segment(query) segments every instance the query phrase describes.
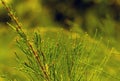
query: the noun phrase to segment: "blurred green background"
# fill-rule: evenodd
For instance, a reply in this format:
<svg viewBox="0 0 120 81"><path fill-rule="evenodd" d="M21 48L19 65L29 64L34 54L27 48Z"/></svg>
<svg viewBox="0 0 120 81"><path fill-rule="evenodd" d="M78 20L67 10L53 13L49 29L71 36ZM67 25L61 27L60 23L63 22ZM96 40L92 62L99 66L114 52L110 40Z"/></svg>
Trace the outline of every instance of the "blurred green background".
<svg viewBox="0 0 120 81"><path fill-rule="evenodd" d="M120 38L120 0L5 0L10 7L11 7L18 18L22 24L24 28L22 29L27 29L27 31L33 31L33 29L40 28L41 28L43 32L47 32L46 31L51 29L53 31L52 29L55 29L60 30L60 28L64 28L67 31L71 31L73 28L75 31L79 30L85 32L86 32L92 37L93 37L97 29L97 35L103 37L103 39L102 43L105 44L110 40L110 47L114 47L118 54L118 59L120 56L119 57L120 46L120 42L119 44ZM8 15L7 12L1 3L0 4L0 72L3 73L7 70L9 71L11 66L17 65L16 61L15 63L15 58L14 51L16 51L17 47L16 49L15 43L16 33L12 31L12 29L5 23L8 22L14 24L11 19ZM13 72L12 74L15 75L17 75ZM118 68L120 66L119 64ZM118 72L120 69L120 67L119 69Z"/></svg>

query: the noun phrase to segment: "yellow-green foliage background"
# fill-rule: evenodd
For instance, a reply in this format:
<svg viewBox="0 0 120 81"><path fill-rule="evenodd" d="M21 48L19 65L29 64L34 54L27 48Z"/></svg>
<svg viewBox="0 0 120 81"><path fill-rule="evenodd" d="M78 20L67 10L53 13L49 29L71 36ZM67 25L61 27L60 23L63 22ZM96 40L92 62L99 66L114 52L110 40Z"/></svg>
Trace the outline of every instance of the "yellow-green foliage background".
<svg viewBox="0 0 120 81"><path fill-rule="evenodd" d="M104 38L103 39L101 43L100 41L100 49L99 47L100 52L97 57L98 58L102 57L101 56L101 54L105 54L109 53L110 50L113 46L112 56L106 69L108 72L115 76L120 76L120 42L120 20L118 21L112 18L112 16L108 14L110 13L114 13L111 11L109 11L109 13L106 13L106 18L99 20L95 13L97 12L96 8L92 7L94 8L88 10L86 16L85 14L86 22L87 29L85 30L82 29L82 18L81 16L77 14L75 20L66 24L70 24L71 28L70 30L77 31L81 31L83 35L83 32L88 32L88 39L91 43L94 42L98 42L100 37ZM27 33L28 31L30 35L35 31L33 30L38 30L40 31L42 36L44 36L45 33L50 32L56 32L56 33L63 28L62 25L58 25L58 23L52 19L54 15L55 14L50 14L52 11L52 9L50 10L46 7L42 5L43 4L39 2L43 0L5 0L10 7L11 7L22 24L23 28ZM13 68L17 65L17 61L16 63L14 52L16 52L18 48L17 48L15 44L16 34L5 22L0 21L0 74L5 73L7 73L12 76L10 77L15 77L22 78L22 72L19 76L17 75L18 71L15 71ZM92 0L97 4L101 3L102 4L104 5L104 3L110 4L114 3L114 4L118 5L118 9L120 10L120 1L118 0L109 0L111 1L105 0ZM6 14L7 14L6 10L5 9L1 3L0 4L0 19L1 17L1 13ZM102 31L99 32L99 28L98 31L98 35L99 37L95 39L94 38L95 30L99 27ZM73 39L76 35L76 33L71 34L68 29L67 31L65 28L64 32L73 36ZM109 40L109 45L107 50L106 47ZM0 81L4 81L4 79L0 77ZM103 12L105 12L104 7L102 11ZM114 79L114 81L119 81L115 79ZM64 8L65 5L61 6ZM24 80L26 79L22 79L20 80ZM108 8L106 7L105 7L106 9ZM113 14L116 15L116 13ZM93 46L91 45L90 45L88 46ZM101 8L103 7L102 5ZM102 21L102 25L101 23Z"/></svg>

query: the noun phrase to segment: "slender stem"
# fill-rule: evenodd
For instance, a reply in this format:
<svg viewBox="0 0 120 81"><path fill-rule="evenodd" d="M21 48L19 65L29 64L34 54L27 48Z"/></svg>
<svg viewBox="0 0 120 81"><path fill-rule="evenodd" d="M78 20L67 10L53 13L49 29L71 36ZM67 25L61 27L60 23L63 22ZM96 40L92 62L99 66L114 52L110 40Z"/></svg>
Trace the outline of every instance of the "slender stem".
<svg viewBox="0 0 120 81"><path fill-rule="evenodd" d="M38 52L34 52L36 51L34 50L32 45L28 42L28 44L34 55L37 61L43 72L48 81L50 81L49 78L47 71L46 73L46 68L43 66L42 65L41 61L37 53Z"/></svg>
<svg viewBox="0 0 120 81"><path fill-rule="evenodd" d="M14 19L13 20L16 24L19 29L21 29L21 26L18 20L14 15L12 11L6 4L3 0L1 0L2 3L8 12L8 15L12 18L10 19Z"/></svg>
<svg viewBox="0 0 120 81"><path fill-rule="evenodd" d="M34 51L36 50L33 49L33 47L27 39L29 38L24 39L26 40L26 42L32 51L34 55L34 56L38 63L44 75L47 80L48 81L50 81L48 74L45 67L43 66L41 62L39 56L38 58L38 53ZM18 27L15 27L17 32L20 32L24 34L25 35L24 31L23 31L21 26L18 20L15 16L12 11L6 4L3 0L1 0L2 3L8 12L8 13L11 18L12 20L13 18L13 20L17 26Z"/></svg>

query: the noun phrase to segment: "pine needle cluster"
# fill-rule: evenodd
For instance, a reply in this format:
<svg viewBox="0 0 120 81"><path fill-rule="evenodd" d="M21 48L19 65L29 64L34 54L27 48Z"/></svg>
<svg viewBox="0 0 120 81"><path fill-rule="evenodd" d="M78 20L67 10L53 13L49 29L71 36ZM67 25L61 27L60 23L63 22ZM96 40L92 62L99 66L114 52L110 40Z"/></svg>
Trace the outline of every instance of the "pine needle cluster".
<svg viewBox="0 0 120 81"><path fill-rule="evenodd" d="M100 42L93 43L89 44L89 38L87 34L84 35L79 38L73 39L72 36L66 35L62 33L61 36L59 32L59 36L54 39L49 38L42 39L41 35L37 32L33 33L32 35L32 39L30 39L28 35L24 32L22 26L14 14L12 10L8 7L4 1L5 0L1 0L1 1L3 5L6 9L7 10L9 15L14 22L15 22L16 26L14 26L8 23L8 25L14 29L18 35L19 37L16 41L19 48L23 53L25 56L26 60L24 60L21 58L20 58L19 54L15 53L18 60L22 65L22 69L21 70L25 73L28 78L29 81L105 81L104 79L105 76L110 77L117 78L115 79L120 80L118 77L114 77L110 74L105 71L104 72L104 67L105 67L110 58L112 53L112 48L110 52L107 52L110 54L105 55L103 59L99 61L95 62L94 59L96 59L95 57L100 45ZM19 81L16 77L15 81Z"/></svg>

